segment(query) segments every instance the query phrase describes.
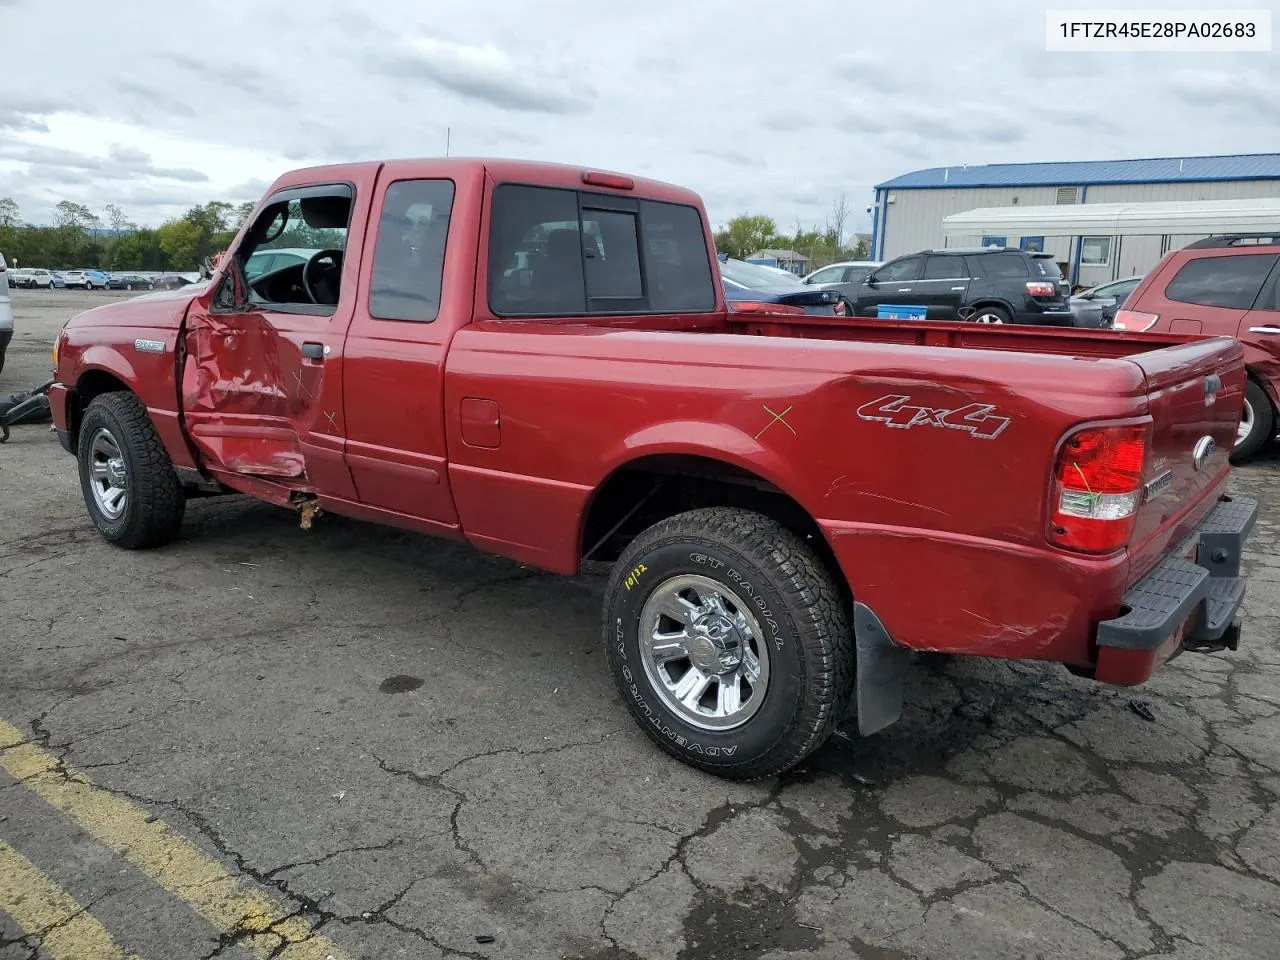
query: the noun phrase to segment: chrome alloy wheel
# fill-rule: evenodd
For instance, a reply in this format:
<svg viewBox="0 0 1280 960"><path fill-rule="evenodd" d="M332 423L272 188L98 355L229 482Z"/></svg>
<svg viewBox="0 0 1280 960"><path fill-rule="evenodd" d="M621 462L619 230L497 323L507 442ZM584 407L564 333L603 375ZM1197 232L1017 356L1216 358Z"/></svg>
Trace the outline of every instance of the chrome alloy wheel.
<svg viewBox="0 0 1280 960"><path fill-rule="evenodd" d="M1245 441L1253 429L1255 415L1252 404L1247 400L1245 400L1242 416L1237 428L1236 435L1236 444L1238 445Z"/></svg>
<svg viewBox="0 0 1280 960"><path fill-rule="evenodd" d="M747 602L725 585L707 577L689 574L673 577L658 585L642 607L638 638L641 658L649 681L666 706L687 723L705 730L728 730L746 723L762 706L769 682L770 660L765 634Z"/></svg>
<svg viewBox="0 0 1280 960"><path fill-rule="evenodd" d="M128 503L127 472L125 460L119 444L108 429L100 426L93 435L90 444L90 486L96 507L108 521L118 520L124 513Z"/></svg>

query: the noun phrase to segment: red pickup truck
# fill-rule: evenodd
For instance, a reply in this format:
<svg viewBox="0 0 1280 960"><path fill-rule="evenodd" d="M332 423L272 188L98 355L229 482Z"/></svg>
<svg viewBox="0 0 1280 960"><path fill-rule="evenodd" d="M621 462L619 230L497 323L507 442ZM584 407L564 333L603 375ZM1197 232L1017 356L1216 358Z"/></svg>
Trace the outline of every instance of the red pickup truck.
<svg viewBox="0 0 1280 960"><path fill-rule="evenodd" d="M130 549L160 545L176 535L188 496L236 491L298 511L304 527L323 511L448 537L558 574L575 575L587 560L612 561L603 608L603 635L620 696L647 734L675 757L723 776L744 779L776 774L798 763L848 717L867 735L898 719L911 650L1055 661L1104 683L1136 685L1179 651L1236 648L1244 583L1239 559L1257 504L1227 495L1228 461L1246 388L1241 346L1230 338L812 316L776 303L727 309L704 208L696 194L667 184L561 165L441 158L342 165L288 172L273 185L205 285L98 306L71 319L58 339L52 403L60 443L77 457L88 515L106 540Z"/></svg>

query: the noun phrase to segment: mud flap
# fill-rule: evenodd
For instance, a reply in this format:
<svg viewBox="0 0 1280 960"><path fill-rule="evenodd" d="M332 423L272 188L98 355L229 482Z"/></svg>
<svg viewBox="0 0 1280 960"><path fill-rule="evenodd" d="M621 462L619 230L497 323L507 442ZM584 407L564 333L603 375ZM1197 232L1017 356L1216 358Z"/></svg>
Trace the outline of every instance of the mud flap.
<svg viewBox="0 0 1280 960"><path fill-rule="evenodd" d="M856 657L855 693L852 713L856 712L859 735L867 736L877 732L898 721L902 714L905 677L913 659L912 650L896 645L876 614L865 604L855 602L853 609Z"/></svg>

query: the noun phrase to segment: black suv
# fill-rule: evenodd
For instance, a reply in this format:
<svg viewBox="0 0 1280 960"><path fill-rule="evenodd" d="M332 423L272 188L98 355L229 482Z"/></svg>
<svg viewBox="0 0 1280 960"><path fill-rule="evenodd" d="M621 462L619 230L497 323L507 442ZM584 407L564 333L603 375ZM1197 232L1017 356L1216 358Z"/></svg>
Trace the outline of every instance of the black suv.
<svg viewBox="0 0 1280 960"><path fill-rule="evenodd" d="M961 320L985 323L1015 323L1062 326L1073 326L1073 314L1068 302L1070 288L1051 254L1030 252L1015 248L989 247L980 249L949 249L924 251L887 262L863 280L846 311L858 316L940 320Z"/></svg>

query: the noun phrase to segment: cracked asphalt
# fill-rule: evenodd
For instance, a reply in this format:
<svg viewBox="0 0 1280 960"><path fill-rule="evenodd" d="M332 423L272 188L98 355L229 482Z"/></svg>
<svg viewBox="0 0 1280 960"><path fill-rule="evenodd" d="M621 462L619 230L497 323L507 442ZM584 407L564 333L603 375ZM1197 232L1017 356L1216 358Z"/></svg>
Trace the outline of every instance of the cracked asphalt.
<svg viewBox="0 0 1280 960"><path fill-rule="evenodd" d="M45 427L23 426L0 451L0 717L28 742L4 749L52 759L44 777L20 780L0 766L0 837L95 917L115 941L140 958L263 957L276 953L244 929L218 929L199 887L139 868L155 835L184 837L198 856L280 909L259 934L301 925L298 948L323 937L351 958L544 958L702 960L817 958L1176 958L1280 958L1280 458L1237 469L1233 486L1264 504L1246 559L1251 577L1243 646L1236 654L1184 655L1138 691L1100 687L1048 665L926 658L912 675L904 721L867 741L837 738L786 778L739 786L695 772L658 752L628 718L606 672L598 625L600 578L557 578L438 541L323 516L306 532L291 514L237 497L192 503L178 543L154 553L109 549L86 520L72 462ZM14 291L18 330L0 392L36 385L48 372L48 343L69 312L106 295ZM29 933L0 911L0 959L56 958L53 929ZM105 844L118 818L93 819L107 802L146 812L128 843ZM76 782L77 770L98 786L57 806L46 798ZM1150 705L1151 721L1128 705L1135 696Z"/></svg>

